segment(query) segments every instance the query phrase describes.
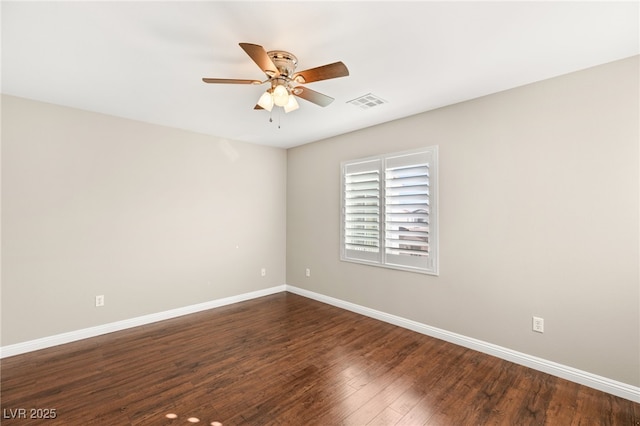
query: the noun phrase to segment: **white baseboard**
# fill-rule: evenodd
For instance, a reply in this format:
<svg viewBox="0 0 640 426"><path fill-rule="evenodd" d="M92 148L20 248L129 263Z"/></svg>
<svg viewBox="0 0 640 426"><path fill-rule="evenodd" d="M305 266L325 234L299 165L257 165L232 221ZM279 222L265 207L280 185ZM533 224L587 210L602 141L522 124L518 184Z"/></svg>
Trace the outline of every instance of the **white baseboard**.
<svg viewBox="0 0 640 426"><path fill-rule="evenodd" d="M0 347L0 359L122 330L194 313L281 292L286 291L357 313L471 349L475 350L574 382L636 402L640 404L640 388L550 361L479 340L454 333L387 313L289 285L283 285L157 313L60 334L11 345Z"/></svg>
<svg viewBox="0 0 640 426"><path fill-rule="evenodd" d="M558 377L577 383L614 395L636 402L640 404L640 387L630 385L567 366L516 351L486 342L444 330L397 316L303 289L292 286L286 284L286 291L299 295L373 318L458 345L484 353Z"/></svg>
<svg viewBox="0 0 640 426"><path fill-rule="evenodd" d="M268 295L286 291L286 285L274 287L188 306L120 321L51 336L6 346L0 348L0 359L84 339L139 326L215 308Z"/></svg>

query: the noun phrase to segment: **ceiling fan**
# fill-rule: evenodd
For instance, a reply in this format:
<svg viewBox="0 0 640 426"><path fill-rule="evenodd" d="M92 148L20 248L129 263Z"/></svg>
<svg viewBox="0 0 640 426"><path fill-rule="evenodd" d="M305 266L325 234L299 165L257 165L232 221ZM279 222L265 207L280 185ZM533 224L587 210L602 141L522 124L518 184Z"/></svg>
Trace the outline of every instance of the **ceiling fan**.
<svg viewBox="0 0 640 426"><path fill-rule="evenodd" d="M201 79L206 83L239 84L252 84L256 85L270 83L270 87L263 93L254 109L263 109L271 111L274 105L282 107L287 113L300 107L295 98L298 97L323 107L328 105L335 99L307 88L303 84L340 77L349 76L349 71L343 62L337 62L301 71L295 72L298 61L294 55L286 51L276 50L267 52L262 46L249 43L239 43L240 46L267 76L266 80L208 78Z"/></svg>

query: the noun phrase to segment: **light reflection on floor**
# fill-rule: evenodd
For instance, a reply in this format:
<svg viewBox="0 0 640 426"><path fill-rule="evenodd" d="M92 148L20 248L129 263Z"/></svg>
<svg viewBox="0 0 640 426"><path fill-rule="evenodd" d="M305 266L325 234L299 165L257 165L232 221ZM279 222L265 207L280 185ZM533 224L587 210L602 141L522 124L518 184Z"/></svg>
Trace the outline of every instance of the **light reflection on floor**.
<svg viewBox="0 0 640 426"><path fill-rule="evenodd" d="M344 397L339 402L345 412L350 412L357 420L359 412L362 408L362 394L375 392L376 396L373 400L378 407L386 407L392 414L404 420L404 424L423 424L434 415L432 407L434 403L431 396L420 390L411 377L399 377L389 384L383 378L381 383L377 377L371 377L372 361L362 358L350 358L346 367L341 370L337 376L338 381L336 385L342 387ZM385 411L381 408L378 416L373 422L379 424L384 424L384 418ZM339 357L343 354L340 348L333 349Z"/></svg>
<svg viewBox="0 0 640 426"><path fill-rule="evenodd" d="M202 420L196 417L191 417L187 418L187 421L191 423L198 423ZM174 413L168 413L164 416L169 419L178 419L178 415ZM221 422L214 421L210 423L210 426L223 426Z"/></svg>

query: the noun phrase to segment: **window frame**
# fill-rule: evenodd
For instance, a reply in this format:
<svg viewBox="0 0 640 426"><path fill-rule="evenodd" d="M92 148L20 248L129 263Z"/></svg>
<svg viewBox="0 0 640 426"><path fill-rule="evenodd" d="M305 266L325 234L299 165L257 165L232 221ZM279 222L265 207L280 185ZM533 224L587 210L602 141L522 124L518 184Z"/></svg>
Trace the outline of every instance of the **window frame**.
<svg viewBox="0 0 640 426"><path fill-rule="evenodd" d="M410 150L390 153L357 159L342 161L340 169L340 261L349 262L438 276L439 272L438 185L438 145ZM427 241L426 247L418 247L422 242L411 245L404 244L394 248L390 235L399 231L393 227L389 214L394 214L394 204L390 199L394 197L393 176L400 169L426 169L427 173L422 176L428 182L421 189L426 186L427 193L422 195L418 204L425 204L427 212L427 219L416 218L422 213L413 213L412 222L429 223L421 237L403 237L409 240ZM366 228L361 222L355 231L348 224L353 222L354 216L361 216L367 216ZM375 221L375 191L376 173L378 177L377 212L378 221ZM415 252L410 256L399 253L398 247L407 247ZM364 199L359 195L353 195L366 190L369 198ZM353 242L363 243L362 239L371 240L358 247L353 247ZM428 251L428 255L422 255L414 250ZM347 201L355 198L359 201L355 204ZM388 253L387 249L392 250L396 249L396 254ZM418 226L408 232L424 227ZM352 211L347 214L347 208Z"/></svg>

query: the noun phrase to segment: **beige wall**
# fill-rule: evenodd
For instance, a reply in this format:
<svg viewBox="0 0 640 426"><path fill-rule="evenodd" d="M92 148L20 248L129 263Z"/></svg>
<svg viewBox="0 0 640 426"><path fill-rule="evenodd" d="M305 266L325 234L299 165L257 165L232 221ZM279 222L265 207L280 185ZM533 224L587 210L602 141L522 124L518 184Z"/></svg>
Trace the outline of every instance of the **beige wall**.
<svg viewBox="0 0 640 426"><path fill-rule="evenodd" d="M281 285L285 283L286 151L224 140L188 132L6 96L2 99L2 346L12 344ZM101 308L94 307L94 296L103 294L107 303ZM267 268L267 277L261 277L260 268Z"/></svg>
<svg viewBox="0 0 640 426"><path fill-rule="evenodd" d="M519 351L633 385L640 386L639 201L639 114L638 57L634 57L289 150L287 188L287 284L292 285ZM437 277L339 261L340 161L435 144L439 145L440 211L440 273ZM531 332L532 315L545 318L545 334ZM305 267L313 270L310 278L304 276Z"/></svg>

